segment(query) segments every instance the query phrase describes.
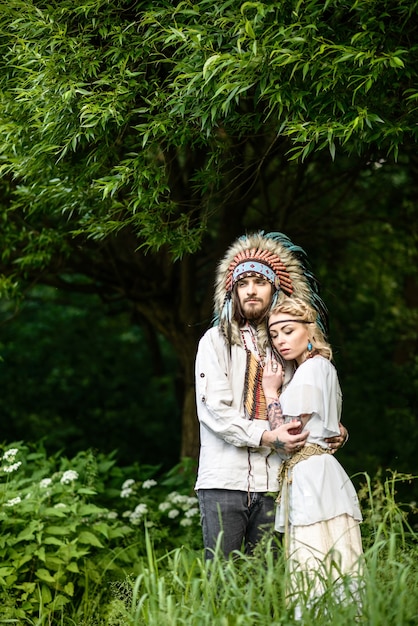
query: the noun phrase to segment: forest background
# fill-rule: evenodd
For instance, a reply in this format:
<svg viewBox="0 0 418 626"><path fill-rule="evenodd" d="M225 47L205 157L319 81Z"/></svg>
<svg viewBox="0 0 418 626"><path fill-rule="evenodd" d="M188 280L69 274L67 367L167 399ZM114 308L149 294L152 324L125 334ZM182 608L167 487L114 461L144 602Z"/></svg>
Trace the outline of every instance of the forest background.
<svg viewBox="0 0 418 626"><path fill-rule="evenodd" d="M417 282L418 188L418 36L417 3L405 0L218 2L203 0L177 2L112 0L54 1L0 0L0 316L1 441L43 441L48 450L71 455L88 448L107 453L116 449L119 464L158 464L165 472L183 457L198 458L198 432L194 395L193 366L198 339L211 324L215 266L235 237L255 230L282 231L307 251L330 313L330 333L344 396L343 421L350 431L350 442L339 454L349 473L393 470L416 473L417 416L418 288Z"/></svg>

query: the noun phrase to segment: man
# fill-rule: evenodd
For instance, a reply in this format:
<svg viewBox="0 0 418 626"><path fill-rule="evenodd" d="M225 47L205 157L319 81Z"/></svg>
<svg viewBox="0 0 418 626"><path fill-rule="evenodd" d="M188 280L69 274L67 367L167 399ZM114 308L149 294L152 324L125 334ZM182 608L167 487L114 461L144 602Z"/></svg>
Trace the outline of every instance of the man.
<svg viewBox="0 0 418 626"><path fill-rule="evenodd" d="M318 294L318 283L309 268L305 253L282 233L259 233L239 238L229 249L217 269L214 304L215 324L200 340L196 360L196 394L201 443L199 466L196 488L199 500L206 557L210 559L219 539L224 556L243 548L249 555L265 531L273 528L274 512L274 497L270 494L278 489L277 478L280 460L277 450L290 454L304 446L308 433L290 434L294 424L283 424L272 430L267 419L267 404L261 386L263 366L266 359L271 359L266 322L267 313L282 294L303 298L313 304L318 312L318 323L327 332L327 311ZM341 426L341 436L327 440L333 452L344 443L348 433Z"/></svg>

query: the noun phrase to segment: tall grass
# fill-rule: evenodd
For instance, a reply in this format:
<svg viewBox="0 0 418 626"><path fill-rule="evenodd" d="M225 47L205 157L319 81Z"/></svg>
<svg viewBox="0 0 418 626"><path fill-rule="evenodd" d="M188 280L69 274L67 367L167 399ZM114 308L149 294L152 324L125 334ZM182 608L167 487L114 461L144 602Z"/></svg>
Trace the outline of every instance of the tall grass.
<svg viewBox="0 0 418 626"><path fill-rule="evenodd" d="M416 477L389 472L386 477L365 475L359 491L364 517L362 532L365 550L360 589L353 591L353 580L343 576L338 589L327 581L327 572L321 572L326 592L312 603L312 583L300 587L294 595L289 594L289 572L282 546L277 538L266 538L251 557L236 552L226 561L217 550L212 561L205 562L191 475L186 464L157 481L153 479L150 468L116 468L113 460L85 452L73 458L48 458L42 448L31 449L17 444L0 455L0 624L13 624L17 626L286 626L295 623L295 607L301 608L303 626L330 624L345 626L359 623L374 626L410 626L418 624L418 533L414 521L417 511L415 503L398 503L398 486L408 495L408 486Z"/></svg>
<svg viewBox="0 0 418 626"><path fill-rule="evenodd" d="M132 584L129 600L115 604L115 613L108 616L108 626L183 626L251 626L256 625L283 626L298 623L295 619L295 599L286 602L285 592L287 569L282 555L274 557L273 550L251 557L241 556L235 560L216 559L208 566L194 553L182 547L150 566L144 564L142 572ZM330 590L313 606L303 607L303 624L307 626L321 624L346 625L359 623L378 626L415 626L418 622L418 605L417 549L407 554L392 554L396 542L393 536L367 549L365 556L364 583L357 596L351 598L347 590L348 600L339 603ZM307 595L302 594L302 605Z"/></svg>
<svg viewBox="0 0 418 626"><path fill-rule="evenodd" d="M368 476L361 495L369 500L365 510L365 549L362 580L359 588L352 593L352 580L343 576L340 585L344 590L344 600L339 600L331 583L325 593L314 605L308 602L309 586L300 591L296 597L286 597L288 569L281 546L271 539L260 545L255 555L250 557L237 553L225 561L217 550L213 561L205 562L202 553L181 547L157 559L149 535L147 539L147 558L142 562L139 575L126 584L123 600L115 596L113 607L115 612L108 615L107 626L249 626L283 626L302 623L294 618L296 603L302 606L302 622L306 626L327 624L346 626L353 624L366 624L372 626L414 626L418 623L418 535L409 522L404 508L395 501L396 483L413 478L393 474L383 481L378 476L373 484Z"/></svg>

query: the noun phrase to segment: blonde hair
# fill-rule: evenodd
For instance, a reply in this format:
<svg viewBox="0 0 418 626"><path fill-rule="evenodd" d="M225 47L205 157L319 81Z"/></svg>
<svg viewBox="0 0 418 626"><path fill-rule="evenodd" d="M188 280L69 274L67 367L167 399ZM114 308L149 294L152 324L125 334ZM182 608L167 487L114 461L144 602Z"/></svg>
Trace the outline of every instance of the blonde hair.
<svg viewBox="0 0 418 626"><path fill-rule="evenodd" d="M297 298L282 296L279 301L272 309L269 313L269 319L272 315L281 314L285 314L290 316L296 320L311 322L307 325L308 335L309 339L316 354L319 354L331 361L332 359L332 348L317 322L317 311L304 300Z"/></svg>

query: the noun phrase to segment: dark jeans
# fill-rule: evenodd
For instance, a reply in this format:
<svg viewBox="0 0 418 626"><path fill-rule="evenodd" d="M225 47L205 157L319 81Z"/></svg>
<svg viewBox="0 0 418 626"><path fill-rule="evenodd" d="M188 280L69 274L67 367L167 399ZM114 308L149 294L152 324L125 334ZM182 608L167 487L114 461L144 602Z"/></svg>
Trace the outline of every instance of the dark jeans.
<svg viewBox="0 0 418 626"><path fill-rule="evenodd" d="M212 558L221 530L220 547L226 558L233 550L242 550L247 554L251 554L255 546L266 531L272 533L274 518L274 498L264 493L249 493L242 491L219 489L200 489L198 493L205 553L207 560Z"/></svg>

